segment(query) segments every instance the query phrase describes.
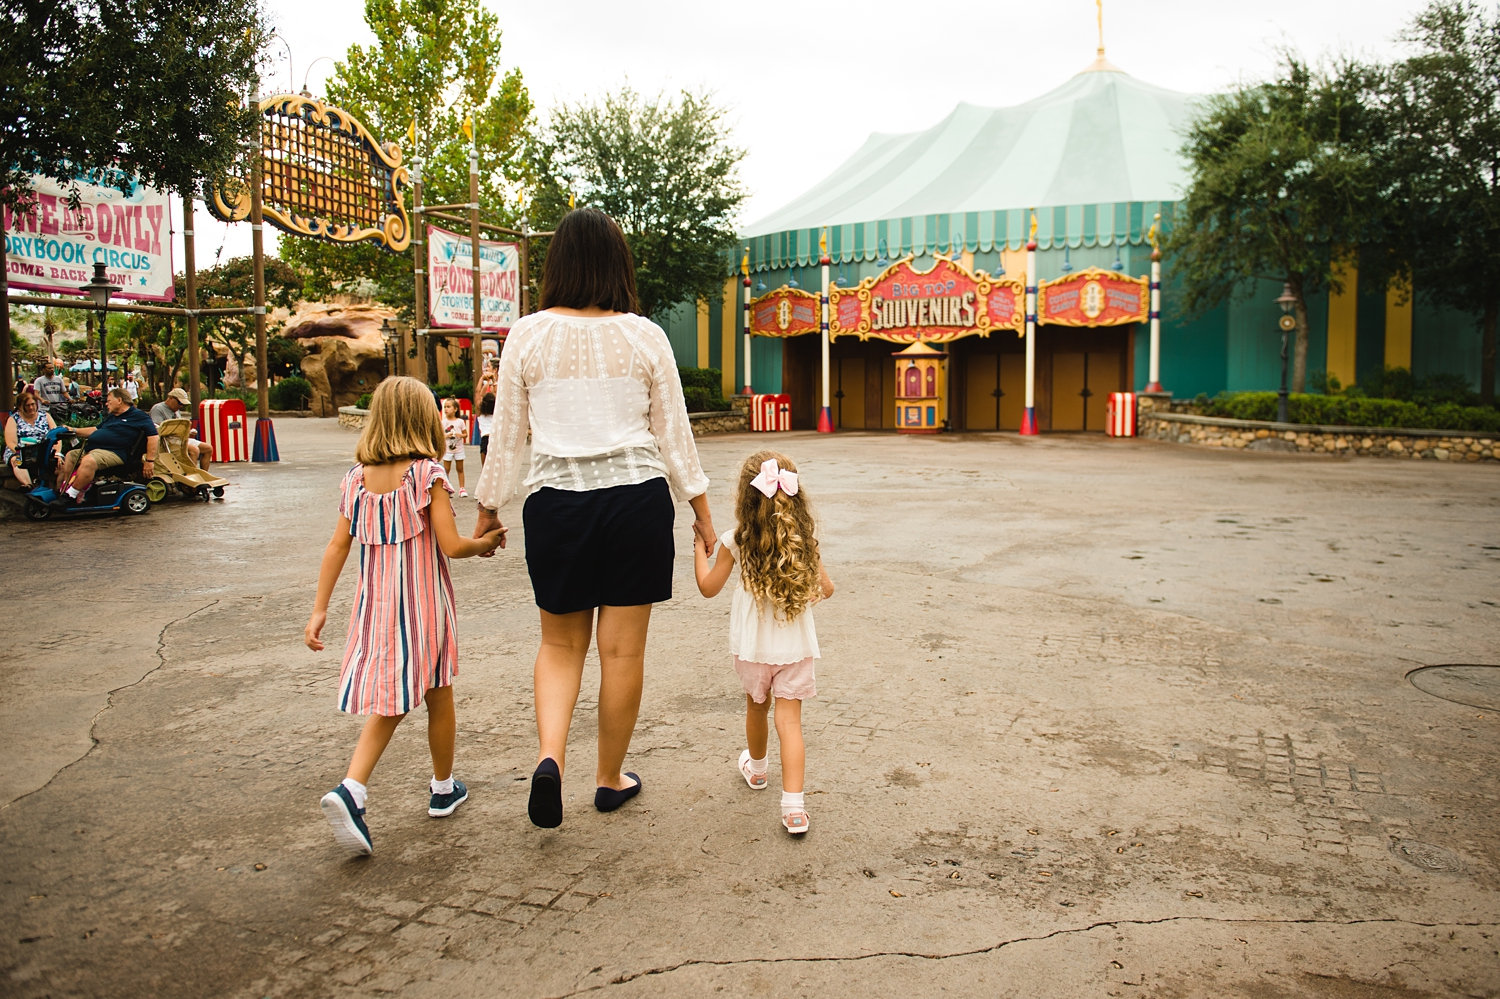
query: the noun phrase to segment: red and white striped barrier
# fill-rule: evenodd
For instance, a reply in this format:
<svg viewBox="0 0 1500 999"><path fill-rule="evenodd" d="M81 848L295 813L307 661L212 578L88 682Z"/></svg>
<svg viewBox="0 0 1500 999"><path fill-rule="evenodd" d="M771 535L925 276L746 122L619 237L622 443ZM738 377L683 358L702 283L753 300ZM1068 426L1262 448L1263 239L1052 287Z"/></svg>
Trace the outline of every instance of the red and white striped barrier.
<svg viewBox="0 0 1500 999"><path fill-rule="evenodd" d="M1108 395L1106 418L1106 432L1108 436L1136 436L1136 398L1133 392L1115 392Z"/></svg>
<svg viewBox="0 0 1500 999"><path fill-rule="evenodd" d="M236 399L219 400L202 400L199 405L199 421L204 436L203 440L213 448L213 461L251 461L247 411L243 401Z"/></svg>
<svg viewBox="0 0 1500 999"><path fill-rule="evenodd" d="M757 394L752 396L750 411L750 430L758 432L791 431L790 402L790 394Z"/></svg>

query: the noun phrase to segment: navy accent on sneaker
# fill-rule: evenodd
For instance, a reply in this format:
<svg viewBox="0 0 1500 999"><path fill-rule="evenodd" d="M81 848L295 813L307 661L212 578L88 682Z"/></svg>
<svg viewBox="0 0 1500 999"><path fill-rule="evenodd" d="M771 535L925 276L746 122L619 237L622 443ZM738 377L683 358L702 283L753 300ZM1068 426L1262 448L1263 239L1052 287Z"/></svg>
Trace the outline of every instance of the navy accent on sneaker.
<svg viewBox="0 0 1500 999"><path fill-rule="evenodd" d="M543 828L557 828L562 822L562 806L559 768L554 760L548 756L539 763L532 777L528 809L529 818L534 825Z"/></svg>
<svg viewBox="0 0 1500 999"><path fill-rule="evenodd" d="M320 808L327 819L339 844L354 853L360 855L370 855L373 848L369 831L363 817L366 809L357 807L349 790L341 783L321 798Z"/></svg>
<svg viewBox="0 0 1500 999"><path fill-rule="evenodd" d="M467 800L467 786L460 781L454 778L452 791L445 794L435 792L431 794L428 815L434 817L444 817L452 814L458 806Z"/></svg>
<svg viewBox="0 0 1500 999"><path fill-rule="evenodd" d="M623 789L617 789L605 786L596 787L595 807L598 811L603 812L613 811L638 794L641 789L642 783L638 775L632 772L627 772L623 775L635 781L633 785Z"/></svg>

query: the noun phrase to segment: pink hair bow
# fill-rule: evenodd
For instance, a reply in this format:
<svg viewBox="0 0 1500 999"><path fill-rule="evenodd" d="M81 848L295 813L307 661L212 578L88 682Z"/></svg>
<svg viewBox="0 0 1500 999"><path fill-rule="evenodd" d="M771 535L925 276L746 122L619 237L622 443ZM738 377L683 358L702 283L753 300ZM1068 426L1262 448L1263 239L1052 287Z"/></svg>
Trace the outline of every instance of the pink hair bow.
<svg viewBox="0 0 1500 999"><path fill-rule="evenodd" d="M780 469L776 459L772 458L762 462L760 473L749 483L769 498L773 498L778 486L791 497L798 493L798 476L796 472Z"/></svg>

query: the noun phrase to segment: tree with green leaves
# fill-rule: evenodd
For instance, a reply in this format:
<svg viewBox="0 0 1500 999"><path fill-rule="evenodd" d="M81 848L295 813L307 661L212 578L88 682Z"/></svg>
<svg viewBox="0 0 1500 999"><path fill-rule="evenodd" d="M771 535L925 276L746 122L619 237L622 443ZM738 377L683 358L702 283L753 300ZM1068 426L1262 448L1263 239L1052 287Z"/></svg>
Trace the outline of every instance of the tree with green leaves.
<svg viewBox="0 0 1500 999"><path fill-rule="evenodd" d="M596 103L565 106L555 110L535 156L542 182L533 210L539 218L557 218L566 210L568 198L601 209L620 223L636 261L638 290L643 313L654 316L680 302L717 298L723 287L725 251L737 245L737 213L746 196L737 172L745 152L730 143L725 111L709 95L684 92L674 98L662 94L647 99L627 88Z"/></svg>
<svg viewBox="0 0 1500 999"><path fill-rule="evenodd" d="M1374 161L1379 165L1382 232L1368 253L1382 276L1410 279L1416 293L1429 300L1471 311L1480 316L1480 398L1487 406L1495 403L1497 325L1500 321L1500 8L1487 12L1470 0L1435 0L1412 21L1403 37L1415 51L1389 69L1373 89L1370 100L1384 127Z"/></svg>
<svg viewBox="0 0 1500 999"><path fill-rule="evenodd" d="M525 173L521 150L531 122L532 106L518 69L501 70L501 33L496 15L476 0L366 0L366 21L377 38L371 46L351 45L328 84L328 100L356 115L380 140L400 143L406 165L420 163L425 204L452 204L469 202L469 142L461 127L470 117L480 160L480 204L513 224L517 181ZM409 314L414 294L413 269L408 255L397 256L369 243L349 246L283 236L280 256L305 274L308 297L326 297L339 293L366 293Z"/></svg>
<svg viewBox="0 0 1500 999"><path fill-rule="evenodd" d="M249 256L234 258L212 268L198 272L197 293L200 307L207 309L234 307L254 300L254 258ZM255 317L247 315L204 316L200 321L200 328L206 342L219 344L234 360L242 372L247 357L254 354L256 347ZM291 310L302 296L303 284L302 274L282 260L268 256L264 261L264 276L267 309L284 308ZM266 328L268 337L279 331L285 322L268 322Z"/></svg>
<svg viewBox="0 0 1500 999"><path fill-rule="evenodd" d="M5 113L0 115L0 207L13 208L28 201L32 174L46 175L68 184L85 175L126 190L137 181L168 191L197 193L205 179L223 176L243 157L246 139L255 134L256 116L245 104L257 78L257 57L268 34L257 0L174 0L170 3L129 3L124 0L10 0L0 15L0 93L5 94ZM9 338L0 331L0 370L9 368ZM10 406L11 382L0 378L0 405Z"/></svg>
<svg viewBox="0 0 1500 999"><path fill-rule="evenodd" d="M1183 152L1189 163L1190 182L1164 247L1183 279L1185 309L1199 314L1237 295L1251 294L1254 278L1284 282L1293 294L1296 326L1291 392L1303 392L1306 383L1308 338L1307 298L1325 288L1341 290L1333 262L1359 245L1369 233L1371 205L1376 193L1369 137L1376 126L1362 98L1371 81L1372 70L1347 60L1317 71L1290 53L1284 53L1279 78L1211 97L1189 129Z"/></svg>

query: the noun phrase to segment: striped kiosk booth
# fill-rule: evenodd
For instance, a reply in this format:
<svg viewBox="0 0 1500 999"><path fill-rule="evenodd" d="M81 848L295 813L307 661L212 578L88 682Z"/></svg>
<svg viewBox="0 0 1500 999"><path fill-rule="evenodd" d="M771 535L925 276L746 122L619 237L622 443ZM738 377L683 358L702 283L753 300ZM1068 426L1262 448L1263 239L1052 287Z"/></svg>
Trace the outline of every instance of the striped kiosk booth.
<svg viewBox="0 0 1500 999"><path fill-rule="evenodd" d="M251 457L248 428L248 416L244 401L237 399L204 400L199 403L199 423L203 433L203 440L212 447L214 461L249 461Z"/></svg>
<svg viewBox="0 0 1500 999"><path fill-rule="evenodd" d="M1136 397L1134 392L1113 392L1108 395L1106 411L1106 432L1108 436L1123 437L1132 437L1136 435Z"/></svg>
<svg viewBox="0 0 1500 999"><path fill-rule="evenodd" d="M750 430L758 432L791 431L790 404L790 394L754 394L751 399L750 416Z"/></svg>

